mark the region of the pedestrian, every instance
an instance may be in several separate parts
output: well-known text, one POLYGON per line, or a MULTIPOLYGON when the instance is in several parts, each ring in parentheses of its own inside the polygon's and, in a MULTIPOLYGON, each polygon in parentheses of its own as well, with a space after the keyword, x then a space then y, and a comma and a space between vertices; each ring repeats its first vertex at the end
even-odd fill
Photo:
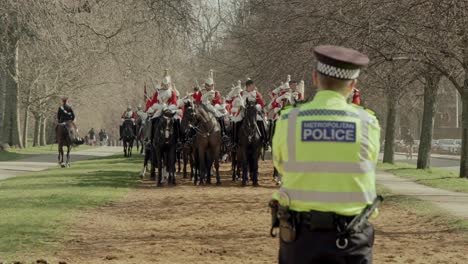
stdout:
POLYGON ((318 91, 313 100, 283 111, 277 122, 273 140, 273 160, 275 167, 282 176, 282 185, 269 204, 279 212, 272 212, 275 222, 279 222, 280 238, 279 263, 309 264, 314 263, 341 264, 372 264, 372 248, 374 240, 374 230, 372 225, 367 222, 367 217, 356 217, 363 212, 372 212, 380 198, 376 200, 375 169, 379 154, 380 128, 378 121, 373 112, 357 105, 347 103, 347 99, 356 85, 360 70, 370 62, 367 56, 355 50, 336 46, 319 46, 313 49, 318 61, 313 78, 318 91), (348 230, 353 219, 364 219, 364 225, 352 231, 348 230))
POLYGON ((414 139, 411 133, 410 129, 408 129, 404 137, 404 141, 406 148, 407 153, 406 154, 406 158, 412 160, 413 148, 414 143, 414 139))

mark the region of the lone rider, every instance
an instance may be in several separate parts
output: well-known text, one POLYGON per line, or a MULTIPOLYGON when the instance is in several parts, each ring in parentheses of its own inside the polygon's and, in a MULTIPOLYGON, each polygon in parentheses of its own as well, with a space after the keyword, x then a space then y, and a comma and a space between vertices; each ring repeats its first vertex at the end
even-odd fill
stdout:
MULTIPOLYGON (((134 121, 138 118, 137 114, 133 111, 132 110, 131 106, 128 106, 126 110, 126 112, 125 110, 121 116, 122 122, 119 129, 120 136, 119 140, 122 140, 123 136, 123 122, 126 120, 131 120, 134 124, 134 121)), ((135 126, 134 129, 135 131, 135 126)))
POLYGON ((69 134, 70 140, 71 140, 73 144, 82 144, 83 142, 82 140, 78 138, 76 132, 77 132, 77 128, 74 122, 75 118, 75 116, 74 112, 72 108, 68 103, 68 97, 64 96, 60 99, 62 99, 62 105, 58 109, 57 115, 58 125, 64 125, 67 129, 69 134), (67 122, 71 127, 66 127, 67 122))

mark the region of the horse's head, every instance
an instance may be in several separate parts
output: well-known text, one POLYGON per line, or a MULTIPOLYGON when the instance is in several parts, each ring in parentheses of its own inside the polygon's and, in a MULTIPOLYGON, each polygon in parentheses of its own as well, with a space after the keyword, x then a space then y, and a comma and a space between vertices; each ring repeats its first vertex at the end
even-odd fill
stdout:
POLYGON ((244 115, 247 120, 256 120, 257 114, 258 114, 258 110, 256 106, 257 105, 256 101, 247 99, 246 100, 244 107, 244 115))

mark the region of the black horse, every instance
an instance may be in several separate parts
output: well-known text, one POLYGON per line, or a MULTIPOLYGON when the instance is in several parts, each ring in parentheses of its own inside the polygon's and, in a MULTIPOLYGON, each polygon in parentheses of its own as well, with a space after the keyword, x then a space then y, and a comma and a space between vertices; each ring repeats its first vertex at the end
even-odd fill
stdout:
POLYGON ((124 154, 125 157, 131 157, 132 155, 132 151, 133 145, 135 138, 135 130, 134 125, 132 120, 125 120, 123 124, 122 139, 123 140, 124 154))
POLYGON ((152 126, 152 149, 153 153, 152 157, 151 179, 155 177, 155 170, 156 164, 158 169, 157 186, 162 186, 162 175, 163 165, 168 175, 168 184, 176 185, 175 171, 176 155, 176 150, 178 139, 178 134, 177 127, 175 123, 174 112, 170 110, 163 111, 162 115, 154 120, 152 126))
POLYGON ((258 162, 261 154, 262 144, 261 133, 259 128, 257 124, 257 118, 258 112, 255 101, 249 101, 247 98, 244 110, 244 117, 239 129, 239 150, 238 157, 241 156, 242 168, 242 186, 246 186, 248 179, 248 172, 250 172, 250 176, 253 182, 253 186, 259 186, 258 181, 258 162))
POLYGON ((142 117, 138 117, 138 118, 136 121, 136 136, 135 138, 137 150, 137 152, 139 151, 141 155, 142 154, 145 148, 144 143, 144 131, 146 122, 144 121, 142 117), (140 148, 141 145, 141 150, 140 148))
MULTIPOLYGON (((142 149, 144 152, 144 162, 142 170, 139 176, 143 179, 146 173, 148 167, 148 163, 151 159, 152 157, 152 153, 151 134, 151 121, 150 117, 147 117, 147 118, 144 122, 143 128, 141 132, 142 134, 143 141, 142 142, 142 149)), ((155 181, 155 178, 150 179, 155 181)))
POLYGON ((194 114, 194 109, 193 102, 190 100, 184 103, 184 110, 183 117, 181 123, 181 138, 182 148, 183 170, 183 177, 186 178, 187 176, 187 165, 190 164, 190 176, 192 180, 195 175, 199 173, 198 168, 196 161, 197 161, 195 144, 196 138, 196 130, 191 126, 190 121, 194 114))
POLYGON ((213 163, 216 171, 216 184, 220 186, 221 182, 219 172, 219 163, 221 140, 221 130, 220 125, 214 113, 207 109, 205 105, 201 103, 196 103, 194 106, 194 113, 192 116, 191 121, 196 130, 196 137, 194 145, 197 151, 196 152, 199 170, 200 170, 199 177, 195 174, 194 184, 204 185, 205 184, 211 184, 212 169, 213 163))

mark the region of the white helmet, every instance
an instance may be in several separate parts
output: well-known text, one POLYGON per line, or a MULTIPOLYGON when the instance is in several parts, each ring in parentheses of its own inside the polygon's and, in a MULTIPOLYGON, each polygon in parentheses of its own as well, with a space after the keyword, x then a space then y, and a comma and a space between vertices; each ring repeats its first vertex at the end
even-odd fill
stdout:
POLYGON ((206 86, 207 85, 211 85, 210 86, 214 84, 214 77, 213 70, 210 70, 210 73, 208 77, 205 81, 206 86))

